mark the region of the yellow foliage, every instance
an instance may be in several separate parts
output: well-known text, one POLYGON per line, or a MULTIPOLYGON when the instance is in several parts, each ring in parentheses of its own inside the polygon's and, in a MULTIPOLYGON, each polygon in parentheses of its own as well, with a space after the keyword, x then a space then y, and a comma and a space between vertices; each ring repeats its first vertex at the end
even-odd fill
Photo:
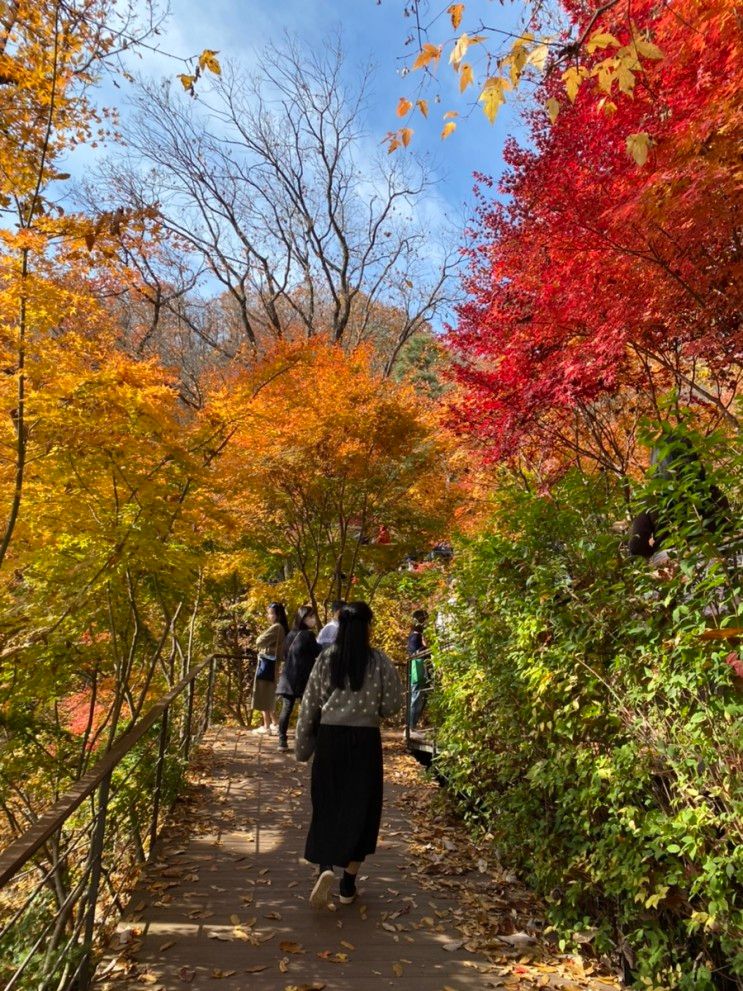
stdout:
POLYGON ((449 13, 454 30, 458 29, 461 23, 465 7, 465 3, 454 3, 449 6, 447 12, 449 13))
POLYGON ((507 78, 495 76, 487 79, 479 98, 483 105, 483 110, 490 123, 493 124, 500 108, 505 102, 505 92, 512 87, 507 78))
POLYGON ((646 132, 640 132, 626 136, 626 142, 627 150, 638 166, 642 166, 646 163, 652 142, 650 135, 646 132))
POLYGON ((217 57, 216 59, 217 52, 206 48, 199 56, 198 63, 200 68, 207 70, 217 75, 221 75, 221 67, 217 57))
POLYGON ((467 63, 462 63, 460 70, 460 79, 459 86, 460 92, 464 92, 468 87, 474 83, 474 76, 472 66, 467 63))
POLYGON ((437 63, 440 58, 442 50, 442 46, 429 43, 425 43, 419 54, 415 60, 412 67, 415 70, 429 66, 432 62, 437 63))

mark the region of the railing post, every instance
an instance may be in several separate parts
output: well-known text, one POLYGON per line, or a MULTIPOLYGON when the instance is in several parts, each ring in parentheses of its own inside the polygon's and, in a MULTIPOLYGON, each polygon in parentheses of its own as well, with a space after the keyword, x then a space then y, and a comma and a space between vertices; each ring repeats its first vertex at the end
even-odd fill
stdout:
POLYGON ((411 694, 412 657, 408 655, 406 662, 406 684, 404 696, 405 698, 405 735, 406 749, 410 749, 411 694))
POLYGON ((217 659, 213 656, 210 661, 208 678, 207 691, 205 703, 205 714, 204 723, 202 731, 202 736, 209 727, 211 723, 214 687, 216 672, 217 659))
POLYGON ((156 767, 155 786, 153 802, 153 810, 150 828, 150 842, 148 855, 151 860, 157 838, 159 813, 161 801, 162 782, 169 726, 169 707, 163 712, 159 739, 159 747, 156 767))
POLYGON ((83 956, 79 979, 79 991, 87 991, 91 981, 93 970, 91 966, 91 960, 95 930, 95 920, 102 868, 102 861, 112 770, 101 781, 98 791, 98 811, 91 842, 90 863, 90 876, 88 888, 84 933, 83 956))
POLYGON ((189 683, 188 690, 187 709, 185 725, 185 730, 183 744, 183 754, 185 761, 188 761, 190 750, 195 689, 195 677, 189 683))

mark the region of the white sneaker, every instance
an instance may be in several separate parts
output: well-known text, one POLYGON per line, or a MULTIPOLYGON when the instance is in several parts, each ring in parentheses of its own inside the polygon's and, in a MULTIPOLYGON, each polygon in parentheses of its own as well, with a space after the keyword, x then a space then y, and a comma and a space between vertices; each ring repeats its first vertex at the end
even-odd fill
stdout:
POLYGON ((264 725, 260 725, 260 726, 256 728, 251 732, 262 735, 266 735, 270 731, 264 725))
POLYGON ((322 908, 327 906, 329 899, 330 889, 334 882, 335 876, 333 870, 326 870, 319 875, 308 900, 312 908, 322 908))
POLYGON ((276 725, 272 723, 268 730, 269 735, 276 736, 278 733, 278 729, 276 725))

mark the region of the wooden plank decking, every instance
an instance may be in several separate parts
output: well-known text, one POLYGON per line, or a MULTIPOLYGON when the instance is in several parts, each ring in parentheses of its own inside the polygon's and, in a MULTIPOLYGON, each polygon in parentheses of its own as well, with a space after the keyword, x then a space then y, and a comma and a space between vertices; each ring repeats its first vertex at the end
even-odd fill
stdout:
POLYGON ((307 901, 314 870, 302 858, 308 815, 308 767, 277 751, 276 740, 236 729, 213 729, 207 744, 215 755, 194 799, 179 806, 153 861, 142 877, 98 971, 97 991, 110 987, 120 991, 211 989, 215 991, 283 991, 287 988, 325 988, 329 991, 371 991, 391 987, 406 991, 477 991, 502 985, 479 954, 450 948, 462 938, 448 921, 455 894, 426 891, 416 879, 406 841, 410 826, 401 787, 387 783, 380 848, 362 869, 361 896, 353 906, 335 905, 336 910, 312 910, 307 901))

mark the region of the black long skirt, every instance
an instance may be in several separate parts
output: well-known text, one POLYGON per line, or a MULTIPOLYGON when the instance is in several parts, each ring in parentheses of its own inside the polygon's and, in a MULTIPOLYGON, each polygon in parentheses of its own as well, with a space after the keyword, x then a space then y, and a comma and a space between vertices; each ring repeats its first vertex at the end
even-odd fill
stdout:
POLYGON ((305 858, 312 863, 345 867, 350 861, 360 861, 375 852, 381 819, 383 792, 383 771, 381 736, 378 728, 324 725, 320 724, 311 776, 312 817, 305 849, 305 858))

